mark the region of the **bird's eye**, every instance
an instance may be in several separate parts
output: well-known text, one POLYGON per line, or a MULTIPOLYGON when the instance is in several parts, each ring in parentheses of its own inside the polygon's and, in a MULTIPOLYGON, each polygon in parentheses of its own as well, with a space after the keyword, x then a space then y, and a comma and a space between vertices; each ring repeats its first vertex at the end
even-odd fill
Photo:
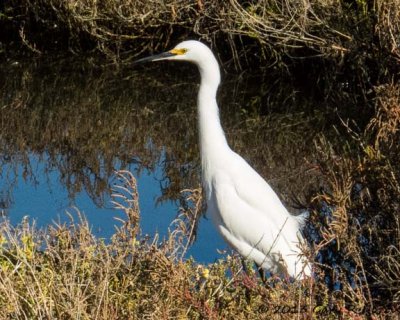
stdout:
POLYGON ((170 53, 174 54, 175 55, 183 55, 189 50, 185 48, 176 48, 171 50, 170 49, 170 53))

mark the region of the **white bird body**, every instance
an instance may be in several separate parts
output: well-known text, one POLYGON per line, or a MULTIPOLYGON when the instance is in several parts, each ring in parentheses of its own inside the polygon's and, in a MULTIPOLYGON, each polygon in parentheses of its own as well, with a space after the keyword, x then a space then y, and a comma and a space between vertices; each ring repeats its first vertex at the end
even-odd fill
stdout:
POLYGON ((216 95, 220 80, 220 73, 218 63, 210 49, 200 42, 191 40, 180 43, 172 50, 164 54, 139 60, 140 61, 153 60, 184 60, 192 62, 198 66, 201 76, 201 82, 198 97, 198 112, 199 134, 202 168, 202 177, 209 213, 215 226, 225 240, 244 257, 255 261, 258 266, 270 270, 271 272, 286 273, 293 277, 300 279, 311 274, 311 268, 306 258, 302 257, 298 245, 302 238, 300 231, 303 217, 292 216, 286 209, 276 194, 266 181, 240 156, 230 149, 220 122, 218 106, 216 100, 216 95))

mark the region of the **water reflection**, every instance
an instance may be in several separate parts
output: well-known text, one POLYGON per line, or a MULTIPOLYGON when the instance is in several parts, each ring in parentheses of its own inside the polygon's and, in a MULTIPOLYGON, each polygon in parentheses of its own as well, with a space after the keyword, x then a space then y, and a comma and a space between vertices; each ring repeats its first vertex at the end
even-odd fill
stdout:
MULTIPOLYGON (((164 232, 177 211, 176 201, 181 199, 181 189, 197 187, 200 182, 197 138, 196 101, 198 75, 195 67, 189 66, 160 65, 137 69, 130 67, 101 66, 101 62, 59 58, 55 59, 3 64, 0 70, 0 108, 0 210, 14 220, 34 209, 42 213, 35 216, 42 225, 54 219, 54 212, 64 211, 67 206, 76 205, 92 216, 88 220, 99 227, 101 236, 109 236, 113 230, 104 215, 115 216, 116 211, 108 212, 111 179, 116 168, 134 170, 138 179, 140 196, 144 204, 142 227, 150 233, 156 230, 145 226, 151 225, 164 232), (162 214, 167 225, 153 224, 162 214), (161 200, 161 205, 155 209, 156 199, 161 200), (146 182, 148 176, 152 176, 152 183, 146 182)), ((299 90, 272 79, 241 75, 236 78, 225 77, 220 93, 221 118, 231 146, 265 177, 290 206, 292 195, 299 195, 314 182, 306 160, 311 158, 310 143, 315 135, 326 127, 329 118, 324 111, 313 109, 313 103, 302 96, 299 90), (266 114, 259 116, 260 106, 266 114)), ((205 250, 202 241, 196 245, 203 256, 205 250)), ((207 241, 206 232, 200 231, 200 237, 207 241)))

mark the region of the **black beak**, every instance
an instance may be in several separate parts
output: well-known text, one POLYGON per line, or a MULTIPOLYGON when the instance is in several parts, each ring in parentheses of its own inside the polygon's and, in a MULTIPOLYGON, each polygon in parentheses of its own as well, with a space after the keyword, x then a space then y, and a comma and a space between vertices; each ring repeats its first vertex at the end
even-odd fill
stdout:
POLYGON ((157 61, 165 59, 169 57, 175 56, 176 54, 168 51, 160 54, 159 54, 147 57, 134 61, 133 64, 138 64, 150 61, 157 61))

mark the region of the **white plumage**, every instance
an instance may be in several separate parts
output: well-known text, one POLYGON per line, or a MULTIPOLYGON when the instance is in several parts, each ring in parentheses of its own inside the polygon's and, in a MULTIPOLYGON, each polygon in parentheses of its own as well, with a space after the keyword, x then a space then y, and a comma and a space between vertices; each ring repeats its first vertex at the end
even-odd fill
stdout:
POLYGON ((230 149, 221 126, 216 98, 217 90, 220 83, 220 73, 217 61, 210 49, 199 41, 188 40, 178 44, 174 49, 158 55, 138 60, 138 62, 165 60, 179 60, 190 61, 198 66, 201 76, 201 82, 198 97, 198 111, 199 133, 202 167, 202 177, 209 213, 215 226, 225 240, 244 257, 255 261, 257 265, 276 273, 286 273, 293 277, 300 279, 311 274, 310 265, 306 258, 302 256, 298 245, 302 238, 300 231, 304 219, 300 216, 296 217, 291 215, 286 209, 276 194, 268 184, 243 158, 230 149))

